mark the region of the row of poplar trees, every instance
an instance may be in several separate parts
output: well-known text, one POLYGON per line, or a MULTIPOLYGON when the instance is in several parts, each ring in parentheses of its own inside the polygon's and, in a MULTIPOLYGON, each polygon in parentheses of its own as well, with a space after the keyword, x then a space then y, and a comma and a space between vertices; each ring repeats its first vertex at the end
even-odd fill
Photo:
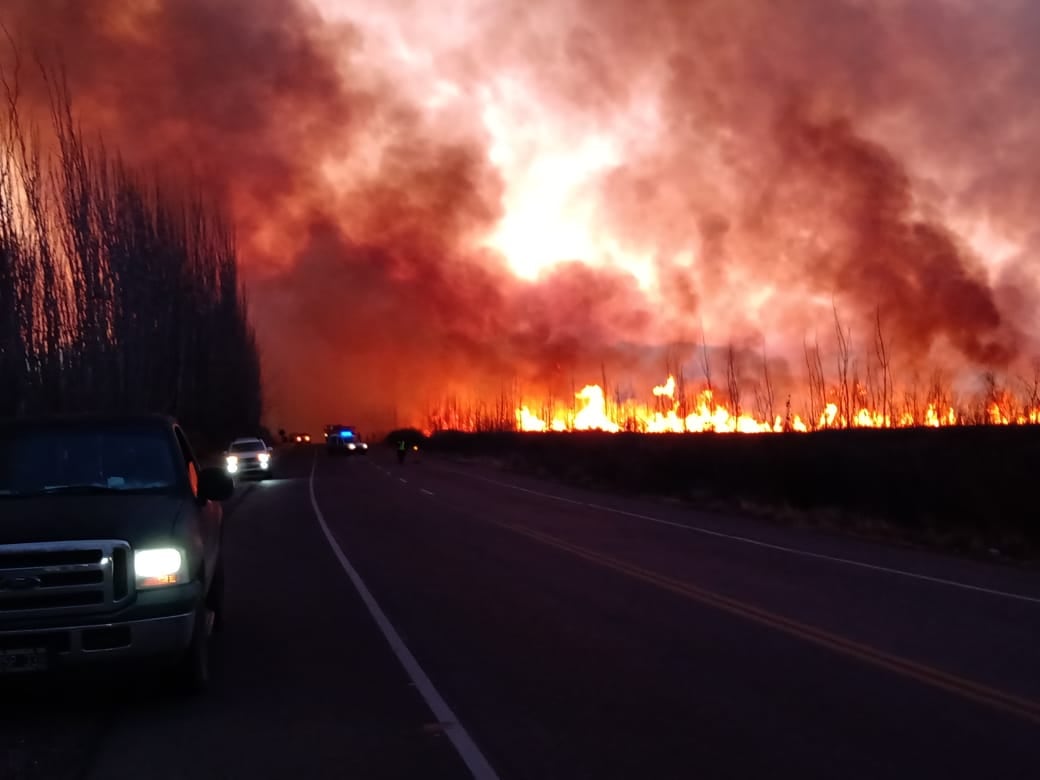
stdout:
POLYGON ((99 142, 87 141, 75 121, 65 89, 52 98, 49 122, 35 123, 21 118, 16 91, 5 81, 6 109, 0 116, 0 417, 90 412, 156 412, 176 416, 187 429, 211 444, 259 428, 262 399, 259 355, 238 270, 233 230, 224 213, 207 198, 164 183, 159 175, 141 176, 99 142))

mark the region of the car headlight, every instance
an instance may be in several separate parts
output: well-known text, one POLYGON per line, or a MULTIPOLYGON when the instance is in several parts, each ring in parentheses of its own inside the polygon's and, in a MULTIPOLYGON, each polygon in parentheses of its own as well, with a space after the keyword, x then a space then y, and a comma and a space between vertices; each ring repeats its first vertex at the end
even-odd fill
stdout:
POLYGON ((350 443, 347 445, 349 450, 353 450, 356 449, 356 445, 354 443, 350 443))
POLYGON ((258 454, 258 459, 261 464, 265 464, 269 462, 271 457, 269 453, 264 452, 258 454))
POLYGON ((157 548, 153 549, 136 550, 134 556, 134 568, 137 587, 142 588, 158 587, 183 583, 187 577, 184 567, 184 559, 180 551, 174 548, 157 548))
POLYGON ((362 449, 368 450, 368 446, 367 443, 362 443, 361 445, 362 449))
POLYGON ((237 456, 233 455, 227 455, 225 461, 226 459, 226 469, 229 473, 233 473, 237 471, 238 465, 238 460, 237 456))

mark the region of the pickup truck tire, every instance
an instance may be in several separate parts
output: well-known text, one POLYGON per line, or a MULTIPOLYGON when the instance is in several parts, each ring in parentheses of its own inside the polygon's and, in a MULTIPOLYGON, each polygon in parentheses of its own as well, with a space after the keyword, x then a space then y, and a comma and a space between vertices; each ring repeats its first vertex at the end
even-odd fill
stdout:
POLYGON ((210 677, 209 661, 210 645, 209 627, 210 623, 208 606, 200 605, 196 611, 195 622, 191 643, 176 668, 176 685, 181 692, 189 694, 198 694, 204 692, 208 685, 210 677))

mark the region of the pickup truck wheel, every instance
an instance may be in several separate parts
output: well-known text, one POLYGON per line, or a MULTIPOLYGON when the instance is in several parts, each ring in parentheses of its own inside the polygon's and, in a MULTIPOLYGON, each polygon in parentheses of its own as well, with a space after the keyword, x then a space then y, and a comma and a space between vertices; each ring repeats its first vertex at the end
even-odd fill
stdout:
POLYGON ((202 693, 208 685, 210 676, 209 669, 209 652, 210 648, 209 633, 209 620, 210 610, 205 606, 200 605, 196 612, 194 629, 191 642, 177 669, 177 680, 178 686, 184 693, 195 694, 202 693))

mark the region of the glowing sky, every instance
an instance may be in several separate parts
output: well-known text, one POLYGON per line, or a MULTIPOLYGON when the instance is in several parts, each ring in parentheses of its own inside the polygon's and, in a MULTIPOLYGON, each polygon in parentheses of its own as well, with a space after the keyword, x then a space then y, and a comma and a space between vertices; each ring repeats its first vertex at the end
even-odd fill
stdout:
POLYGON ((803 342, 833 332, 832 305, 840 309, 861 352, 880 308, 899 358, 907 367, 936 361, 968 370, 1011 366, 1037 352, 1040 239, 1034 212, 1040 199, 1040 6, 1030 0, 801 0, 644 0, 157 0, 129 8, 117 0, 9 0, 0 20, 32 47, 63 52, 80 116, 134 163, 196 177, 233 212, 273 401, 329 410, 342 403, 422 408, 422 399, 448 392, 492 394, 513 381, 555 393, 596 377, 602 365, 621 377, 644 372, 661 382, 661 351, 700 340, 752 350, 767 342, 779 375, 799 371, 803 342), (288 367, 302 359, 321 373, 320 381, 303 382, 288 367))

